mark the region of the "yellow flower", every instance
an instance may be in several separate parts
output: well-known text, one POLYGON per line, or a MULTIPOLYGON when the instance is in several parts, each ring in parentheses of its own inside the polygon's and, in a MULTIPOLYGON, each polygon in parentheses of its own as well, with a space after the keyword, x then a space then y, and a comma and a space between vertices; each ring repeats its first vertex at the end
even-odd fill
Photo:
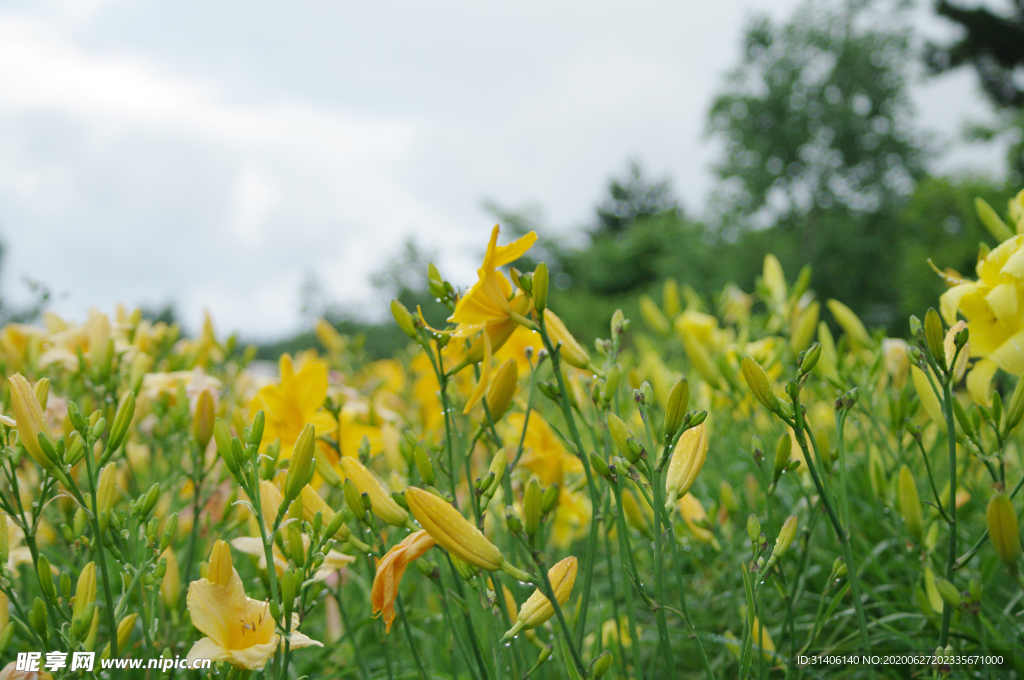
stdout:
POLYGON ((411 534, 400 543, 390 549, 386 555, 378 562, 371 592, 371 602, 374 615, 381 611, 388 633, 395 617, 394 602, 398 592, 398 587, 405 570, 409 563, 421 556, 435 544, 435 540, 424 529, 411 534))
POLYGON ((12 408, 19 436, 19 440, 34 460, 45 469, 54 469, 54 463, 43 451, 38 440, 38 436, 41 432, 45 437, 52 440, 53 436, 43 415, 43 411, 32 385, 18 372, 9 378, 11 392, 12 408))
MULTIPOLYGON (((525 453, 520 460, 521 465, 537 475, 542 486, 546 487, 553 483, 558 483, 563 489, 565 473, 581 473, 583 470, 581 460, 569 453, 544 419, 536 412, 532 412, 527 425, 523 444, 525 453)), ((515 451, 525 418, 524 414, 514 413, 507 416, 508 430, 513 434, 507 445, 507 450, 515 451)))
MULTIPOLYGON (((207 636, 195 643, 188 655, 188 660, 205 659, 230 662, 234 667, 255 670, 262 669, 275 652, 280 640, 267 602, 250 599, 245 594, 241 579, 233 568, 229 545, 218 539, 213 548, 209 564, 208 577, 192 582, 187 595, 187 604, 193 625, 207 636)), ((288 637, 291 649, 322 644, 294 630, 288 637)), ((293 630, 298 624, 298 615, 293 615, 293 630)))
POLYGON ((491 543, 476 527, 472 525, 451 505, 442 499, 427 491, 411 486, 405 490, 405 497, 410 511, 425 530, 443 547, 454 556, 467 563, 491 571, 499 569, 505 565, 505 561, 498 548, 491 543))
POLYGON ((35 671, 31 672, 16 669, 17 662, 12 661, 3 668, 0 672, 0 680, 53 680, 53 676, 49 673, 44 671, 35 671))
POLYGON ((705 543, 709 543, 718 548, 719 544, 715 536, 706 526, 708 518, 706 511, 698 499, 692 493, 688 493, 679 499, 678 504, 681 514, 687 526, 696 540, 705 543))
POLYGON ((947 282, 955 284, 940 297, 940 311, 947 324, 951 326, 956 322, 958 313, 966 318, 970 336, 970 356, 982 359, 976 363, 968 377, 968 386, 974 399, 987 404, 991 381, 997 368, 1018 376, 1024 372, 1024 307, 1020 304, 1024 286, 1024 233, 1007 239, 979 260, 976 269, 978 281, 948 277, 947 282))
POLYGON ((482 265, 478 270, 478 280, 465 295, 461 297, 449 321, 459 325, 454 334, 458 337, 468 337, 481 333, 480 340, 471 347, 466 360, 473 362, 482 360, 480 380, 466 405, 465 413, 469 413, 472 408, 483 396, 489 383, 493 353, 511 336, 518 324, 512 314, 521 315, 528 310, 528 302, 522 294, 513 298, 512 284, 496 268, 510 263, 522 256, 538 238, 533 231, 505 246, 497 246, 499 227, 495 224, 482 265))
MULTIPOLYGON (((504 639, 508 640, 518 634, 522 630, 528 630, 541 625, 554 615, 554 608, 550 601, 538 588, 523 604, 519 611, 516 621, 512 628, 505 634, 504 639)), ((559 605, 564 605, 568 599, 572 591, 577 573, 578 565, 576 557, 570 556, 555 564, 548 572, 548 576, 553 594, 559 605)))
POLYGON ((405 526, 408 521, 408 513, 394 501, 390 494, 374 474, 353 457, 343 456, 341 460, 341 466, 346 477, 352 480, 360 494, 365 493, 369 496, 373 513, 382 520, 394 526, 405 526))
POLYGON ((320 361, 307 361, 296 373, 291 357, 285 353, 279 360, 280 380, 279 384, 264 386, 253 399, 249 406, 250 413, 263 409, 266 421, 262 442, 264 446, 280 438, 282 460, 290 457, 300 434, 307 423, 313 424, 317 435, 331 433, 336 429, 337 423, 330 414, 322 409, 327 395, 328 383, 328 367, 320 361))

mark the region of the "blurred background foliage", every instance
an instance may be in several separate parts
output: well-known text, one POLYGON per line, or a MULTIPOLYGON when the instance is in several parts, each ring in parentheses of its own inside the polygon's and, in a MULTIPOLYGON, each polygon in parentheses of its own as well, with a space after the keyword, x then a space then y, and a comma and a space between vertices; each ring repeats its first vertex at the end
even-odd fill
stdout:
MULTIPOLYGON (((994 244, 975 214, 974 199, 980 195, 1000 212, 1024 180, 1024 0, 1005 0, 1005 9, 968 8, 942 0, 931 11, 961 28, 961 37, 947 45, 927 43, 914 33, 911 4, 902 0, 835 0, 808 3, 786 23, 755 16, 743 30, 741 60, 725 78, 708 114, 707 134, 722 150, 713 169, 720 181, 701 217, 682 207, 668 179, 649 176, 635 159, 610 180, 591 217, 575 230, 551 227, 536 210, 485 204, 509 239, 533 229, 541 236, 532 256, 548 261, 552 274, 551 302, 575 335, 588 341, 604 332, 616 307, 635 319, 639 292, 658 300, 663 282, 671 276, 681 285, 685 306, 715 310, 713 294, 731 282, 750 292, 768 251, 775 254, 791 277, 806 263, 812 270, 811 288, 823 299, 836 298, 848 305, 870 326, 884 326, 890 335, 906 334, 907 317, 935 305, 944 284, 927 262, 972 276, 980 240, 994 244), (913 78, 964 68, 976 71, 980 93, 991 102, 994 123, 971 125, 957 144, 1001 144, 1009 150, 1005 164, 984 175, 935 176, 928 168, 938 152, 918 128, 907 88, 913 78)), ((308 329, 321 316, 355 340, 370 359, 389 356, 406 345, 406 338, 389 317, 375 322, 329 299, 313 273, 300 290, 308 329)), ((426 272, 433 250, 409 239, 372 280, 382 302, 398 297, 410 310, 421 306, 430 324, 443 324, 445 313, 427 293, 426 272)), ((260 358, 316 346, 313 330, 259 347, 260 358)), ((26 319, 46 304, 44 298, 30 310, 0 310, 26 319)), ((175 321, 173 305, 149 313, 166 321, 175 321)))

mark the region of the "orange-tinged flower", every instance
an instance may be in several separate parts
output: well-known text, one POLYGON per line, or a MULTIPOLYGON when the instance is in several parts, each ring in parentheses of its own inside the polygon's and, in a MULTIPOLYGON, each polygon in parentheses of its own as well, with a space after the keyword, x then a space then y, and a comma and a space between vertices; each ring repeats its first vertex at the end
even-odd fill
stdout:
POLYGON ((510 263, 522 256, 537 240, 536 232, 531 232, 506 246, 497 246, 499 227, 495 224, 482 265, 478 270, 478 280, 465 295, 461 297, 449 321, 459 325, 454 334, 458 337, 468 337, 481 333, 480 339, 469 348, 467 355, 467 361, 482 360, 480 380, 466 405, 465 413, 469 413, 472 408, 483 396, 489 383, 493 352, 506 342, 519 324, 514 315, 521 315, 528 310, 528 301, 522 294, 513 298, 513 288, 507 278, 496 268, 510 263))
POLYGON ((399 584, 406 568, 412 561, 420 557, 435 544, 435 540, 424 529, 411 534, 398 544, 390 549, 386 555, 378 562, 371 592, 371 601, 373 614, 382 613, 388 633, 395 617, 394 602, 397 597, 399 584))
MULTIPOLYGON (((192 582, 187 595, 187 604, 193 625, 207 636, 194 644, 187 657, 190 662, 199 659, 230 662, 234 667, 255 670, 262 669, 277 650, 280 637, 276 630, 267 602, 250 599, 245 594, 241 580, 232 564, 229 545, 219 539, 214 545, 209 564, 208 577, 192 582)), ((321 644, 294 630, 298 624, 298 616, 294 615, 293 630, 288 637, 291 649, 321 644)))

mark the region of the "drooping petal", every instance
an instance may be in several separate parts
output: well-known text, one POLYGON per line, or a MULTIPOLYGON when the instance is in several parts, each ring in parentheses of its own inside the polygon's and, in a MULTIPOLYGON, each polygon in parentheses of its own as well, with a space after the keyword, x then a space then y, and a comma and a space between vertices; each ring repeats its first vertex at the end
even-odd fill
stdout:
POLYGON ((196 642, 190 650, 186 658, 190 663, 200 659, 208 659, 214 662, 226 660, 230 658, 230 652, 209 637, 204 637, 196 642))

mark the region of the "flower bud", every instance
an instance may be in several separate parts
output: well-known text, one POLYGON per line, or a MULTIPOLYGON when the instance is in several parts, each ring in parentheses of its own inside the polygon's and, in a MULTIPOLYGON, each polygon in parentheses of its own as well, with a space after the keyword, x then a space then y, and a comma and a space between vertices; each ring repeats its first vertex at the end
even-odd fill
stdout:
POLYGON ((36 463, 48 470, 54 470, 56 461, 45 453, 40 443, 40 435, 48 441, 53 439, 52 434, 46 421, 40 404, 34 390, 27 380, 18 372, 9 378, 11 394, 12 409, 18 432, 20 441, 36 463))
POLYGON ((800 365, 800 369, 801 373, 806 374, 810 373, 817 364, 821 356, 822 347, 820 342, 816 342, 807 350, 803 354, 800 365))
POLYGON ((762 367, 750 357, 745 356, 741 361, 741 368, 744 378, 755 398, 773 413, 778 413, 780 409, 780 402, 773 390, 767 375, 762 367))
POLYGON ((353 457, 343 456, 341 460, 342 469, 348 480, 351 480, 360 494, 367 494, 372 504, 372 512, 382 520, 394 526, 405 526, 408 522, 408 513, 396 503, 374 474, 353 457))
POLYGON ((774 465, 774 479, 779 479, 786 469, 790 460, 792 448, 792 437, 787 433, 780 436, 777 444, 774 465))
MULTIPOLYGON (((550 601, 539 588, 521 605, 515 624, 505 635, 503 639, 508 641, 522 630, 528 630, 541 625, 554 615, 554 608, 550 601)), ((548 577, 554 597, 560 606, 566 603, 572 591, 576 577, 578 565, 576 557, 570 556, 555 564, 548 572, 548 577)))
POLYGON ((568 331, 561 319, 550 310, 546 309, 543 314, 545 327, 552 343, 556 347, 561 345, 560 354, 563 360, 574 367, 583 369, 588 367, 590 363, 590 357, 587 352, 568 331))
POLYGON ((666 491, 667 495, 666 508, 670 510, 672 505, 689 491, 704 465, 709 445, 709 441, 706 424, 702 423, 697 426, 687 430, 681 435, 673 451, 666 476, 666 491))
POLYGON ((613 339, 619 338, 628 329, 629 321, 625 318, 621 309, 616 309, 612 316, 610 324, 610 334, 613 339))
POLYGON ((177 559, 173 550, 168 549, 162 552, 166 567, 161 581, 160 592, 161 599, 168 610, 175 610, 179 603, 181 588, 180 573, 177 559))
POLYGON ((612 476, 611 471, 606 461, 601 456, 594 452, 590 452, 589 457, 592 469, 599 475, 605 479, 610 480, 612 476))
POLYGON ((416 462, 416 469, 420 471, 420 476, 425 484, 433 485, 434 481, 434 467, 430 460, 430 455, 422 443, 417 443, 413 449, 413 457, 416 462))
POLYGON ((898 498, 901 512, 908 531, 920 542, 923 531, 923 514, 916 483, 908 466, 904 464, 900 468, 898 483, 898 498))
POLYGON ((604 676, 610 668, 613 662, 613 656, 611 651, 606 648, 592 663, 587 677, 598 680, 604 676))
POLYGON ((90 561, 83 568, 77 581, 72 616, 72 622, 83 621, 86 625, 91 622, 91 614, 86 617, 86 609, 95 602, 97 585, 95 563, 90 561))
POLYGON ((829 299, 826 303, 837 322, 844 331, 853 349, 868 347, 871 343, 870 337, 863 324, 854 312, 837 300, 829 299))
POLYGON ((976 211, 983 224, 989 232, 998 242, 1002 243, 1013 236, 1013 232, 998 215, 994 209, 981 197, 975 197, 975 204, 976 211))
POLYGON ((798 526, 797 516, 793 515, 788 518, 784 523, 777 538, 776 543, 771 556, 771 561, 775 561, 782 557, 788 550, 795 537, 798 526))
POLYGON ((997 554, 1004 563, 1010 566, 1015 565, 1021 553, 1021 545, 1019 531, 1018 519, 1011 500, 1005 493, 1001 492, 992 497, 986 511, 986 516, 990 539, 997 554))
POLYGON ((960 607, 962 600, 961 594, 950 581, 942 577, 936 577, 935 581, 937 589, 943 601, 951 607, 956 608, 960 607))
MULTIPOLYGON (((820 314, 820 302, 812 301, 795 319, 791 327, 790 336, 790 347, 796 353, 803 351, 810 345, 819 322, 820 314)), ((810 371, 809 367, 805 372, 810 371)))
POLYGON ((553 482, 543 490, 541 498, 541 505, 542 513, 546 514, 553 510, 559 499, 559 485, 557 482, 553 482))
POLYGON ((107 446, 109 451, 116 451, 122 444, 127 434, 129 427, 134 416, 136 398, 134 392, 128 392, 121 400, 115 415, 111 428, 107 446))
POLYGON ((943 327, 941 319, 936 309, 933 307, 927 311, 924 323, 924 327, 926 346, 929 353, 936 362, 942 369, 946 369, 948 365, 946 361, 946 353, 944 347, 943 327))
POLYGON ((241 461, 235 457, 231 434, 225 421, 219 417, 215 419, 213 429, 213 436, 215 440, 217 449, 221 456, 225 464, 234 477, 238 480, 240 469, 240 465, 241 461))
POLYGON ((951 372, 953 383, 958 383, 965 375, 968 364, 970 352, 970 343, 966 340, 962 343, 958 342, 959 338, 964 337, 961 333, 967 334, 966 323, 961 320, 948 329, 943 341, 943 349, 946 365, 951 372), (956 355, 956 364, 952 362, 956 355), (959 347, 959 354, 956 353, 959 347))
POLYGON ((391 300, 391 310, 396 322, 401 329, 409 338, 414 340, 418 338, 418 333, 414 318, 405 306, 397 299, 391 300))
POLYGON ((312 478, 315 468, 314 448, 317 447, 315 429, 312 424, 307 423, 302 430, 295 445, 287 471, 284 492, 287 503, 301 495, 302 488, 307 485, 312 478))
POLYGON ((345 339, 340 335, 333 325, 321 317, 317 322, 315 328, 315 333, 319 341, 329 352, 336 353, 340 353, 344 350, 346 343, 345 339))
POLYGON ((622 419, 614 413, 609 412, 607 415, 607 422, 610 436, 621 454, 628 459, 630 456, 630 449, 626 441, 630 438, 630 434, 622 419))
POLYGON ((505 562, 500 550, 484 537, 477 527, 471 525, 453 506, 427 491, 414 487, 408 487, 405 491, 406 500, 412 514, 420 524, 435 540, 441 546, 454 556, 468 563, 490 571, 502 568, 505 562))
POLYGON ((265 427, 265 415, 262 409, 259 409, 255 415, 250 430, 250 443, 254 446, 258 448, 261 444, 265 427))
POLYGON ((47 406, 51 382, 49 378, 42 378, 36 382, 34 389, 37 399, 44 412, 47 406))
POLYGON ((747 525, 748 536, 755 548, 760 545, 761 525, 756 513, 752 513, 748 516, 747 525))
POLYGON ((486 395, 486 402, 492 421, 497 422, 507 411, 515 394, 518 383, 518 374, 517 363, 515 359, 508 359, 498 370, 494 375, 486 395))
POLYGON ((117 472, 115 463, 110 463, 101 470, 97 487, 97 508, 101 532, 106 529, 109 519, 110 513, 119 497, 117 492, 116 477, 117 472))
POLYGON ((527 485, 523 499, 523 518, 524 528, 528 536, 533 537, 536 533, 539 526, 542 512, 541 503, 542 490, 539 483, 536 478, 532 478, 527 485))
POLYGON ((671 441, 680 427, 687 412, 689 397, 688 380, 682 376, 670 389, 666 405, 664 424, 664 433, 667 441, 671 441))
POLYGON ((173 539, 176 532, 178 518, 177 513, 172 513, 168 519, 163 532, 159 548, 161 552, 167 549, 173 539))
POLYGON ((668 320, 657 305, 653 301, 648 295, 640 295, 639 302, 640 316, 651 331, 663 336, 668 334, 670 330, 670 325, 668 320))
POLYGON ((37 563, 37 573, 43 594, 52 602, 56 602, 57 596, 51 568, 48 558, 44 555, 40 554, 37 563))
POLYGON ((541 262, 537 266, 533 274, 532 281, 532 297, 535 311, 539 314, 543 314, 546 310, 548 291, 548 268, 545 262, 541 262))

